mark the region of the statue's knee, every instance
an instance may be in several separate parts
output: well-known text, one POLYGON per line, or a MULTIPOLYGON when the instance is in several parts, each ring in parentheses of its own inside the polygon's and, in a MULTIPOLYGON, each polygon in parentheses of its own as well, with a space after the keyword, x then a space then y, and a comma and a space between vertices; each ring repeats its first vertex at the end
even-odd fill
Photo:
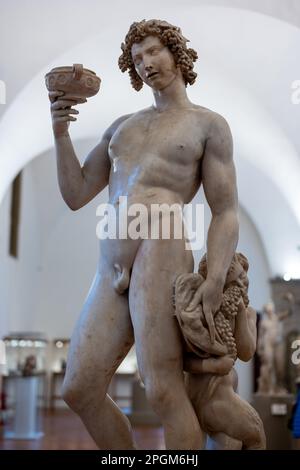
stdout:
POLYGON ((264 428, 262 421, 258 415, 257 418, 257 423, 255 427, 255 429, 253 433, 253 439, 257 447, 257 448, 261 448, 265 449, 266 447, 266 438, 264 428))
POLYGON ((246 448, 251 449, 265 449, 266 447, 266 438, 263 424, 259 416, 255 413, 256 414, 255 418, 252 422, 248 429, 249 432, 244 444, 246 448))
POLYGON ((80 411, 84 405, 83 404, 84 400, 83 393, 84 389, 78 384, 70 382, 69 381, 65 379, 63 383, 61 393, 62 391, 62 397, 66 404, 74 411, 80 411))
POLYGON ((65 379, 62 388, 62 397, 66 404, 75 412, 79 413, 89 406, 93 401, 94 397, 99 405, 104 401, 106 394, 106 388, 103 386, 96 387, 95 383, 90 383, 90 384, 85 381, 70 381, 67 379, 65 379))

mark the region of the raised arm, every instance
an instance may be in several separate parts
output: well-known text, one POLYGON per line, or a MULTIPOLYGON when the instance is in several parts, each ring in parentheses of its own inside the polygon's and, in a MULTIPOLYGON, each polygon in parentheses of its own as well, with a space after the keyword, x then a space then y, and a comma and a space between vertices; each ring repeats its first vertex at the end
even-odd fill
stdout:
POLYGON ((283 295, 283 299, 287 300, 289 305, 288 306, 287 310, 286 310, 282 312, 278 313, 278 320, 281 321, 285 320, 288 317, 292 315, 293 315, 294 311, 295 299, 292 293, 290 292, 287 293, 283 295))
POLYGON ((58 180, 61 193, 64 200, 69 207, 73 210, 78 210, 94 198, 108 184, 110 169, 110 162, 108 154, 108 148, 111 137, 117 128, 129 115, 123 116, 115 121, 106 131, 98 145, 89 153, 82 168, 77 157, 68 131, 69 123, 77 119, 71 115, 79 112, 71 107, 79 103, 73 100, 64 100, 63 96, 59 96, 59 92, 50 94, 52 121, 56 152, 58 180))
POLYGON ((193 299, 189 309, 193 309, 201 301, 205 316, 207 320, 219 309, 222 299, 222 294, 227 272, 235 252, 238 239, 238 205, 235 170, 233 162, 233 148, 231 132, 225 119, 216 114, 211 124, 202 165, 202 178, 205 195, 211 210, 212 216, 207 239, 207 258, 208 272, 206 281, 200 287, 193 299))

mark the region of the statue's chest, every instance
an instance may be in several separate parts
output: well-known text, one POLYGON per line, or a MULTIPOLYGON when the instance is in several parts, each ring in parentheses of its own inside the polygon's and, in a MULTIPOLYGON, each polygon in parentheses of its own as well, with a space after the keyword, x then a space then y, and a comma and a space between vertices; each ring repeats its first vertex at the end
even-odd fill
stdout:
POLYGON ((203 150, 203 140, 201 134, 194 123, 188 121, 185 117, 180 119, 173 116, 161 116, 156 118, 139 120, 135 119, 130 119, 121 127, 117 131, 111 140, 109 148, 109 154, 111 159, 117 157, 123 159, 141 159, 143 155, 150 154, 158 156, 163 159, 167 159, 171 161, 185 164, 201 158, 203 150))

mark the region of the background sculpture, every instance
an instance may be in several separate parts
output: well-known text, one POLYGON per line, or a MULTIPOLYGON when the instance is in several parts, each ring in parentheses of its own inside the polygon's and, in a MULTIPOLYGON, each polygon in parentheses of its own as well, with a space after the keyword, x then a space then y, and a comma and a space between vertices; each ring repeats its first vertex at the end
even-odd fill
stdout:
POLYGON ((274 304, 271 302, 265 305, 263 311, 263 316, 259 326, 258 345, 257 352, 261 360, 260 375, 258 381, 258 393, 268 394, 277 393, 287 393, 285 385, 285 343, 282 332, 282 323, 288 316, 292 314, 292 310, 294 303, 294 299, 292 294, 288 293, 285 297, 289 304, 289 308, 285 311, 276 314, 274 304))

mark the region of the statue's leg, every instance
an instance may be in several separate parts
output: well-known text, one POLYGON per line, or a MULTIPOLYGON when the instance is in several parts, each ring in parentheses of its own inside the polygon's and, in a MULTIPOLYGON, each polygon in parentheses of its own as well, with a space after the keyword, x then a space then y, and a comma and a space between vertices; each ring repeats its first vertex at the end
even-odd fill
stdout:
MULTIPOLYGON (((206 447, 206 449, 215 450, 241 450, 242 446, 242 442, 227 435, 224 433, 221 432, 217 433, 212 433, 211 436, 208 436, 206 447)), ((238 375, 234 367, 229 374, 229 381, 231 382, 234 392, 237 392, 238 384, 238 375)))
POLYGON ((203 419, 207 427, 214 430, 215 433, 221 433, 243 443, 243 449, 252 450, 262 450, 266 448, 266 440, 262 422, 256 410, 247 402, 243 400, 228 386, 220 386, 214 395, 203 411, 203 419))
POLYGON ((279 393, 287 393, 285 382, 285 352, 286 354, 284 340, 282 340, 282 341, 276 344, 275 347, 274 353, 275 371, 275 391, 279 393))
POLYGON ((63 387, 63 396, 68 405, 78 414, 98 446, 102 449, 133 449, 134 447, 129 421, 106 393, 113 374, 128 352, 133 343, 133 331, 128 306, 128 294, 118 295, 113 286, 114 276, 113 270, 103 261, 95 278, 76 327, 72 337, 63 387))
POLYGON ((231 437, 223 433, 217 433, 207 437, 206 450, 241 450, 242 446, 242 442, 231 437))
MULTIPOLYGON (((209 408, 211 403, 214 398, 219 400, 223 399, 216 389, 218 388, 220 381, 226 381, 231 388, 236 391, 238 384, 238 377, 234 367, 226 378, 218 375, 214 376, 209 374, 186 374, 186 384, 189 396, 199 420, 201 426, 207 433, 206 450, 240 450, 242 447, 242 442, 231 437, 222 432, 215 432, 215 427, 213 421, 213 415, 211 410, 207 413, 204 412, 209 408)), ((226 396, 229 394, 226 388, 226 396)))
POLYGON ((153 408, 160 418, 164 427, 166 444, 167 449, 200 449, 203 445, 203 435, 200 429, 198 421, 186 391, 183 376, 182 343, 172 304, 173 283, 179 273, 193 272, 193 258, 191 252, 185 250, 184 240, 144 240, 141 245, 136 256, 132 272, 129 293, 129 302, 132 321, 134 328, 137 355, 140 373, 144 383, 147 397, 153 408))

